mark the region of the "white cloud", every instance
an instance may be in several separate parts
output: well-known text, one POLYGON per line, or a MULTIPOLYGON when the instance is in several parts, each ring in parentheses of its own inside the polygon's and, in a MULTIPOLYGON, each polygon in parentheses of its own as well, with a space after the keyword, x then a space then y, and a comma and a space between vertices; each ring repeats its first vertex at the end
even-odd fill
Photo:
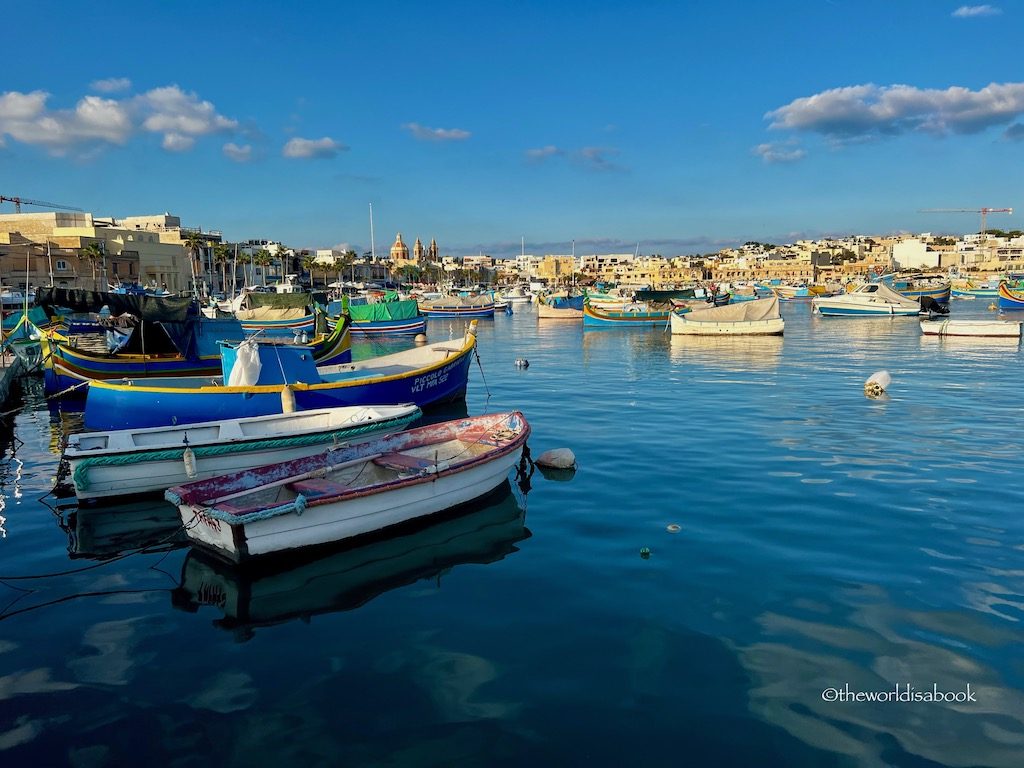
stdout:
POLYGON ((182 152, 190 150, 194 145, 195 141, 194 137, 171 132, 165 134, 162 142, 162 146, 165 150, 173 152, 182 152))
POLYGON ((252 146, 248 144, 240 146, 229 142, 223 145, 222 151, 225 156, 235 162, 242 163, 249 162, 252 158, 252 146))
POLYGON ((65 155, 74 148, 84 155, 93 153, 104 144, 124 145, 136 132, 145 131, 163 134, 162 146, 168 151, 179 152, 191 149, 197 137, 213 133, 236 131, 238 122, 218 114, 211 102, 201 100, 193 93, 183 92, 176 84, 124 99, 111 99, 90 95, 79 100, 74 109, 50 109, 47 104, 51 94, 39 90, 30 93, 8 92, 0 94, 0 143, 6 135, 21 143, 45 147, 53 155, 65 155))
POLYGON ((528 149, 525 151, 525 155, 528 160, 536 162, 541 162, 552 157, 564 155, 565 151, 553 145, 547 145, 543 147, 528 149))
POLYGON ((781 143, 766 143, 760 144, 753 148, 752 152, 767 163, 771 164, 778 163, 790 163, 798 161, 806 156, 806 151, 801 148, 794 146, 792 142, 783 142, 781 143))
POLYGON ((90 89, 104 93, 113 93, 130 90, 131 82, 128 78, 108 78, 94 81, 89 85, 90 89))
POLYGON ((952 16, 958 18, 964 18, 1001 15, 1002 9, 986 4, 975 6, 962 6, 953 11, 952 16))
POLYGON ((327 159, 335 157, 341 151, 346 151, 348 147, 328 137, 324 137, 316 140, 295 137, 289 140, 283 148, 283 155, 288 158, 299 159, 327 159))
POLYGON ((818 133, 839 141, 844 141, 914 132, 936 135, 977 133, 995 125, 1009 123, 1024 113, 1024 83, 993 83, 976 91, 956 86, 945 89, 921 89, 907 85, 880 86, 869 84, 837 88, 798 99, 765 115, 773 129, 785 129, 818 133))
POLYGON ((470 138, 471 134, 468 130, 454 129, 430 128, 414 122, 404 124, 402 127, 413 135, 416 139, 428 141, 461 141, 470 138))

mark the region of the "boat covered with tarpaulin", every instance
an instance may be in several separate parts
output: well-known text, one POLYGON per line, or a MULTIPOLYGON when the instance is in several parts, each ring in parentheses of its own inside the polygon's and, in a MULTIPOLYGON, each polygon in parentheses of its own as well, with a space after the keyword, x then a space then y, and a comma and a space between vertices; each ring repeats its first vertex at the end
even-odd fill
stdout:
POLYGON ((193 542, 235 563, 261 556, 347 540, 432 515, 485 496, 507 481, 510 470, 519 463, 531 429, 522 413, 516 411, 458 419, 413 429, 307 457, 168 488, 164 498, 178 506, 184 528, 193 542))
POLYGON ((489 294, 482 294, 474 296, 443 296, 439 298, 425 299, 418 299, 419 310, 429 318, 446 317, 493 317, 495 310, 495 301, 493 296, 489 294))
POLYGON ((86 428, 97 430, 130 429, 267 415, 292 410, 305 410, 350 405, 372 405, 384 403, 413 403, 421 408, 464 399, 470 367, 476 342, 476 324, 472 320, 463 338, 426 344, 404 351, 347 364, 317 367, 305 346, 277 343, 254 336, 241 344, 221 344, 222 375, 204 380, 186 377, 89 382, 84 418, 86 428))
POLYGON ((684 314, 672 313, 670 321, 672 334, 695 335, 776 335, 784 333, 784 321, 780 314, 778 297, 774 296, 768 298, 746 301, 740 303, 702 309, 694 309, 684 314))
POLYGON ((415 335, 426 331, 426 317, 420 313, 416 299, 397 300, 399 299, 386 299, 372 302, 364 301, 349 301, 345 299, 339 302, 331 302, 328 306, 328 328, 337 323, 340 314, 347 314, 351 319, 351 333, 358 335, 415 335))
POLYGON ((549 296, 543 301, 539 301, 537 305, 537 319, 558 319, 579 320, 583 318, 583 306, 585 302, 585 297, 581 295, 569 297, 559 297, 549 296))

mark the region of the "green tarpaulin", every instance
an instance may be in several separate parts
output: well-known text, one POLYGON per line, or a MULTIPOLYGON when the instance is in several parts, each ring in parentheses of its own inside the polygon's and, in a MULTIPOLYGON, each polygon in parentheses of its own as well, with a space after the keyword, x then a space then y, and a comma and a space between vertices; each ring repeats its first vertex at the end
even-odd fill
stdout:
POLYGON ((383 302, 368 304, 354 304, 349 306, 349 312, 353 322, 367 322, 410 319, 418 316, 417 301, 411 300, 383 302))

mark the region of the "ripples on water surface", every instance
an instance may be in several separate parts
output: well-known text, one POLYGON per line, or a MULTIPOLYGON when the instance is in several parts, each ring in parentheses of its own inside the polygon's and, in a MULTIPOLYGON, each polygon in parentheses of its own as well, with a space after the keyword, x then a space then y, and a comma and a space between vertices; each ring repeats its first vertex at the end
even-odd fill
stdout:
MULTIPOLYGON (((154 548, 91 570, 0 588, 8 616, 0 622, 0 759, 4 764, 97 766, 134 763, 143 752, 160 765, 454 765, 1021 766, 1024 762, 1021 638, 1023 597, 1020 354, 1017 342, 922 339, 914 319, 821 319, 790 303, 785 339, 672 338, 659 330, 584 330, 555 321, 538 324, 530 308, 480 323, 482 373, 473 367, 468 412, 521 408, 533 425, 532 452, 566 446, 575 450, 581 468, 568 483, 534 475, 527 499, 505 490, 462 516, 392 539, 252 573, 235 572, 181 547, 172 509, 156 503, 119 510, 52 511, 37 500, 50 489, 63 417, 50 414, 32 386, 16 422, 16 454, 8 430, 0 473, 7 535, 0 543, 3 576, 75 569, 139 545, 154 548), (886 690, 909 683, 920 690, 974 691, 976 703, 823 702, 823 689, 886 690), (879 368, 891 371, 894 385, 881 401, 864 398, 862 382, 879 368)), ((461 331, 461 322, 430 321, 433 340, 461 331)), ((960 316, 983 316, 983 307, 954 305, 960 316)))

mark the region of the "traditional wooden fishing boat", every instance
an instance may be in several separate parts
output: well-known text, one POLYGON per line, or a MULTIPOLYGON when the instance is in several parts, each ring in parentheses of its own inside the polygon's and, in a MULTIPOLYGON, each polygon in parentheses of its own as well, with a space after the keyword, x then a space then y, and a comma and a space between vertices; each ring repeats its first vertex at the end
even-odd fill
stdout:
POLYGON ((585 327, 663 327, 668 321, 672 310, 668 307, 656 307, 646 304, 630 304, 619 310, 606 310, 592 306, 589 301, 584 301, 583 314, 583 323, 585 327))
POLYGON ((494 298, 489 295, 480 295, 476 296, 449 296, 418 301, 419 310, 429 318, 444 317, 493 317, 495 308, 494 298))
POLYGON ((403 429, 421 416, 421 410, 413 404, 387 406, 350 406, 183 425, 72 434, 64 453, 79 500, 108 499, 163 491, 172 486, 265 464, 311 455, 333 444, 353 443, 403 429))
POLYGON ((1001 282, 998 288, 998 308, 1002 310, 1020 310, 1024 309, 1024 290, 1017 290, 1013 289, 1005 282, 1001 282))
POLYGON ((905 277, 895 277, 891 283, 895 291, 908 298, 919 300, 926 297, 940 304, 948 303, 951 293, 951 284, 949 279, 943 276, 933 275, 913 275, 905 277))
MULTIPOLYGON (((329 547, 309 552, 310 557, 264 558, 241 568, 206 554, 201 548, 194 548, 186 557, 182 567, 180 587, 171 595, 174 606, 190 612, 207 608, 222 615, 213 622, 216 627, 235 632, 238 639, 249 639, 254 629, 297 619, 308 622, 311 616, 356 608, 390 590, 420 581, 440 578, 454 567, 464 564, 486 564, 498 561, 518 550, 516 544, 532 535, 525 525, 525 513, 506 480, 493 494, 468 506, 468 511, 454 516, 437 515, 388 535, 363 537, 356 546, 329 547)), ((181 528, 175 509, 176 528, 181 528)))
MULTIPOLYGON (((220 341, 241 341, 245 336, 242 326, 233 318, 203 319, 190 322, 183 327, 171 326, 173 332, 168 333, 160 323, 139 323, 125 347, 114 353, 95 352, 53 339, 44 339, 44 384, 47 394, 63 391, 85 380, 109 380, 204 376, 216 375, 221 369, 220 341)), ((329 333, 315 337, 306 347, 316 364, 328 366, 346 363, 351 360, 350 328, 342 322, 329 333)))
POLYGON ((329 306, 328 329, 338 323, 337 313, 344 312, 351 318, 351 332, 356 335, 415 335, 426 331, 426 317, 420 313, 415 299, 394 301, 385 301, 373 303, 349 303, 346 309, 341 302, 332 302, 329 306))
POLYGON ((476 340, 476 321, 471 321, 463 339, 436 342, 400 352, 343 365, 317 367, 306 348, 251 339, 238 345, 222 344, 222 376, 204 380, 189 377, 89 382, 84 419, 87 428, 98 430, 130 429, 267 415, 284 411, 383 403, 413 403, 423 408, 464 398, 476 340), (248 368, 239 363, 243 376, 235 378, 236 385, 230 385, 242 345, 252 365, 248 368))
POLYGON ((670 320, 672 333, 687 335, 776 335, 784 333, 784 321, 779 311, 779 298, 774 296, 769 298, 747 301, 732 305, 702 309, 696 309, 684 314, 672 313, 670 320))
POLYGON ((907 316, 918 315, 921 311, 921 304, 916 300, 908 298, 898 293, 883 283, 869 283, 860 286, 852 292, 829 297, 817 297, 812 300, 813 310, 824 316, 907 316))
POLYGON ((531 429, 520 412, 511 412, 467 418, 418 428, 308 457, 199 481, 168 489, 164 498, 178 506, 187 533, 194 542, 236 563, 257 556, 348 539, 442 511, 486 495, 507 480, 509 472, 519 461, 531 429))
POLYGON ((780 285, 771 285, 770 287, 773 293, 779 298, 786 301, 797 300, 811 300, 817 297, 826 297, 832 295, 831 291, 825 286, 817 284, 805 285, 780 285))
POLYGON ((1010 338, 1020 338, 1022 322, 974 320, 941 319, 939 320, 922 320, 920 324, 922 334, 930 336, 940 336, 1010 338))
POLYGON ((556 299, 538 302, 537 307, 537 320, 546 319, 573 320, 580 320, 583 316, 584 296, 576 296, 556 299))

